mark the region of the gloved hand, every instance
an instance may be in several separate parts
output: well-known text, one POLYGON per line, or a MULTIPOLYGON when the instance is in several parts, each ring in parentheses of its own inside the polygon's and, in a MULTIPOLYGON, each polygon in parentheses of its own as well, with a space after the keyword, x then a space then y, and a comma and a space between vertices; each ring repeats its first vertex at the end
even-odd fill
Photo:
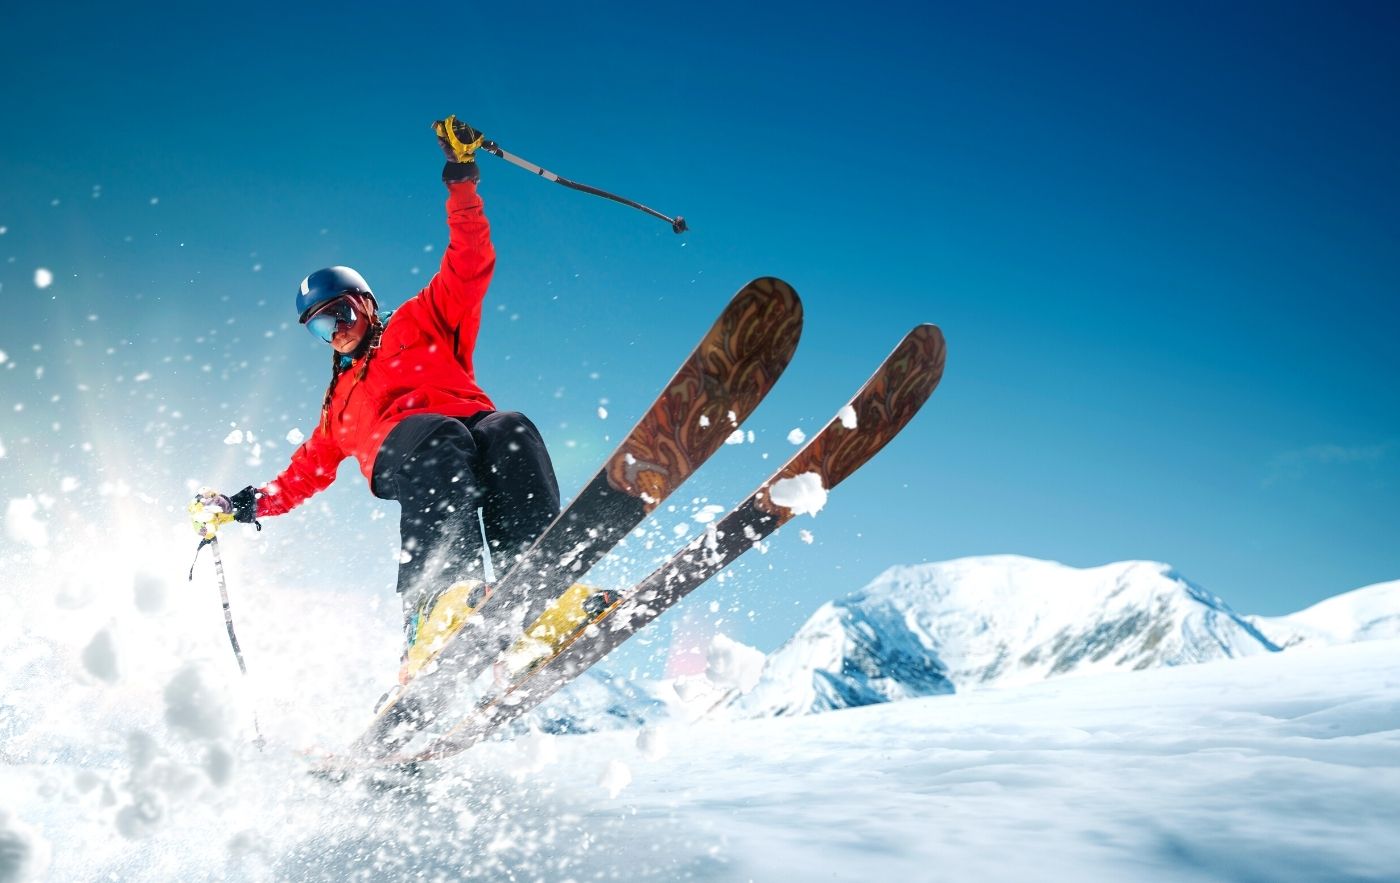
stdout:
POLYGON ((248 486, 229 498, 234 519, 240 523, 256 523, 258 491, 252 486, 248 486))
POLYGON ((433 127, 441 147, 448 160, 443 171, 443 181, 449 184, 464 181, 476 181, 479 177, 479 172, 474 159, 474 153, 484 140, 482 134, 466 123, 456 119, 455 115, 449 115, 446 119, 434 121, 433 127))
POLYGON ((231 521, 256 524, 256 489, 250 486, 230 497, 208 488, 201 489, 188 507, 194 529, 203 538, 211 538, 221 526, 231 521))

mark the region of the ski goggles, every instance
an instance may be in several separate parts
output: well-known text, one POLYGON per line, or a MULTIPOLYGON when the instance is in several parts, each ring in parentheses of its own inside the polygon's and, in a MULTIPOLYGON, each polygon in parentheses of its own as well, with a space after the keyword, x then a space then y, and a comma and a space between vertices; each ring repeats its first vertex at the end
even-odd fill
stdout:
POLYGON ((305 325, 312 334, 325 342, 330 343, 337 331, 346 329, 354 325, 358 317, 355 307, 348 298, 342 298, 332 302, 319 312, 307 319, 305 325))

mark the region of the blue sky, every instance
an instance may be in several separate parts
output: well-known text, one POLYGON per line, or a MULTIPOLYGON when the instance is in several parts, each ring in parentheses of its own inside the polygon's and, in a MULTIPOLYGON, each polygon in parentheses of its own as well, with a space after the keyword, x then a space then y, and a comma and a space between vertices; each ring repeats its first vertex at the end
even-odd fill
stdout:
MULTIPOLYGON (((733 581, 698 594, 693 616, 714 605, 735 635, 770 650, 821 602, 858 587, 888 565, 1012 551, 1087 566, 1131 557, 1164 560, 1245 611, 1278 614, 1360 585, 1400 577, 1400 298, 1397 13, 1381 4, 1065 4, 763 5, 418 6, 406 11, 253 4, 238 10, 140 6, 79 16, 33 7, 8 11, 0 43, 0 302, 2 494, 74 501, 121 481, 143 497, 136 518, 177 523, 190 480, 233 489, 267 480, 286 463, 288 429, 310 429, 328 373, 324 348, 294 324, 293 287, 310 270, 336 262, 358 267, 389 306, 421 288, 445 244, 439 160, 428 122, 454 112, 523 157, 690 219, 688 236, 620 207, 557 188, 486 156, 482 183, 500 257, 478 353, 479 378, 501 406, 528 412, 546 433, 567 495, 588 477, 736 288, 758 274, 788 278, 807 304, 805 337, 783 382, 750 422, 757 443, 724 449, 680 498, 735 503, 791 451, 787 431, 820 427, 913 324, 938 322, 950 341, 945 383, 910 429, 811 520, 812 545, 788 530, 733 581), (222 444, 235 424, 269 443, 252 466, 250 448, 222 444)), ((249 579, 301 579, 391 591, 395 510, 372 499, 351 462, 332 491, 226 554, 249 579)))

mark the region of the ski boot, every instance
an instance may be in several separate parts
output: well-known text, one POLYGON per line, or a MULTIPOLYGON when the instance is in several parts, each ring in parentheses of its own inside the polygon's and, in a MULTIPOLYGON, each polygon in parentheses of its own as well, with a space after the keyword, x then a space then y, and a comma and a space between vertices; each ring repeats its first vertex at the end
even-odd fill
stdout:
POLYGON ((582 584, 575 584, 549 606, 493 667, 494 678, 498 687, 523 678, 552 658, 566 647, 585 629, 622 601, 621 593, 613 590, 595 588, 582 584))
POLYGON ((406 684, 431 663, 442 648, 468 621, 475 612, 492 594, 492 586, 477 580, 465 580, 453 584, 437 595, 425 597, 409 621, 406 631, 406 647, 399 675, 400 684, 406 684))

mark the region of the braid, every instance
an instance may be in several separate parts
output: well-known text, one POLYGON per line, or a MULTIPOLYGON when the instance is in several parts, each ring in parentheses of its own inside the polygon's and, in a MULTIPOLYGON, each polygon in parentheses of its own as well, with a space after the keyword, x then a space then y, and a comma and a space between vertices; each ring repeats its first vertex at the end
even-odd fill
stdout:
MULTIPOLYGON (((370 327, 365 340, 352 360, 357 358, 361 363, 355 377, 355 383, 363 380, 367 372, 371 358, 377 351, 385 326, 377 311, 370 314, 370 327)), ((323 431, 329 431, 330 409, 336 384, 340 376, 348 368, 341 353, 332 352, 332 375, 323 400, 321 415, 321 427, 323 431)))

